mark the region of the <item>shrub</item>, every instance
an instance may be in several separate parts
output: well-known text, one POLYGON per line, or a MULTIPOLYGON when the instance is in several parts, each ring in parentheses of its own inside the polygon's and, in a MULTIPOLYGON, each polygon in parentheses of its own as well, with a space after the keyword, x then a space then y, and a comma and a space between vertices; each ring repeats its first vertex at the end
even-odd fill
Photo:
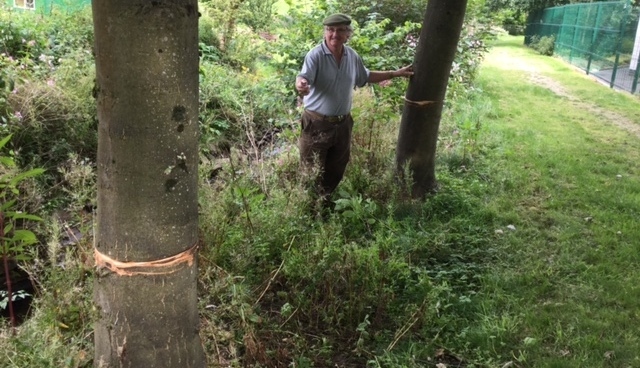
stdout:
POLYGON ((447 89, 446 102, 449 106, 453 101, 463 98, 467 98, 467 93, 474 92, 475 79, 480 66, 488 49, 486 41, 496 36, 491 29, 490 25, 485 23, 477 22, 471 20, 466 22, 462 29, 455 58, 451 70, 447 89))
POLYGON ((536 35, 532 36, 530 41, 529 46, 530 47, 539 53, 546 56, 552 56, 554 52, 555 42, 555 36, 541 36, 536 35))
POLYGON ((246 150, 250 149, 259 156, 259 151, 271 143, 275 135, 288 125, 289 121, 287 117, 290 106, 288 88, 278 75, 270 76, 257 75, 246 71, 237 71, 230 67, 212 63, 203 63, 201 68, 200 103, 201 148, 205 154, 228 153, 230 147, 234 146, 246 150))
POLYGON ((506 31, 511 35, 523 35, 526 24, 526 18, 523 13, 517 10, 509 9, 504 9, 499 11, 498 11, 495 17, 497 21, 502 27, 506 31))
POLYGON ((70 153, 76 153, 84 157, 94 158, 97 145, 97 136, 95 120, 90 111, 84 111, 75 98, 69 93, 69 89, 64 89, 56 85, 54 80, 47 81, 35 81, 24 83, 17 87, 15 93, 10 96, 9 103, 15 115, 21 117, 10 124, 9 129, 14 135, 14 146, 19 153, 18 164, 23 167, 34 166, 42 167, 53 173, 65 161, 70 153))
POLYGON ((97 124, 95 100, 91 97, 94 86, 94 60, 91 51, 93 43, 93 27, 89 8, 79 12, 69 13, 53 13, 45 17, 38 16, 30 12, 9 12, 9 19, 4 11, 0 16, 0 47, 4 52, 0 54, 0 115, 2 123, 0 133, 13 135, 12 143, 16 153, 16 162, 21 168, 40 167, 46 170, 46 174, 39 178, 41 189, 37 189, 45 202, 57 196, 64 196, 63 186, 58 185, 63 179, 58 171, 72 154, 94 161, 97 147, 97 124))

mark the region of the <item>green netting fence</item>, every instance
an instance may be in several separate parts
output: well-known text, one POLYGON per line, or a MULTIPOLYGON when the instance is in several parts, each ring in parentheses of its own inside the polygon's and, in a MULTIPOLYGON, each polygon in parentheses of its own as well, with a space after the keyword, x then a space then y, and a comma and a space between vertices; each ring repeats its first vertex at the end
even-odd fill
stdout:
POLYGON ((606 82, 612 88, 622 89, 636 94, 637 88, 639 73, 638 62, 640 51, 640 29, 638 25, 639 12, 637 7, 632 7, 629 0, 622 1, 608 1, 574 4, 549 8, 529 14, 525 35, 525 45, 545 37, 554 37, 554 53, 569 63, 606 82))

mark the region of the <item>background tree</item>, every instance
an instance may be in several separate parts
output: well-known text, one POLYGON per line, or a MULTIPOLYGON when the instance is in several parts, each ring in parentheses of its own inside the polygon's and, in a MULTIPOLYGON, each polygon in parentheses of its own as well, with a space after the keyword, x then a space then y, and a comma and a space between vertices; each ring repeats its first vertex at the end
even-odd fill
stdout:
POLYGON ((327 6, 331 12, 340 12, 348 14, 354 18, 360 25, 364 25, 368 20, 375 20, 390 19, 389 29, 401 26, 406 22, 421 22, 428 0, 396 0, 380 1, 358 0, 349 0, 345 1, 327 0, 327 6))
POLYGON ((196 0, 163 0, 151 2, 142 0, 97 0, 92 3, 94 20, 99 130, 98 163, 98 207, 95 245, 98 270, 95 285, 95 301, 100 315, 95 327, 95 367, 205 367, 204 356, 198 335, 197 272, 194 251, 198 236, 197 170, 198 156, 198 9, 196 0))
POLYGON ((492 15, 496 19, 497 23, 512 35, 519 35, 524 34, 524 30, 527 22, 526 21, 528 14, 549 7, 564 5, 570 3, 581 2, 577 0, 486 0, 487 13, 492 15))
POLYGON ((497 11, 507 9, 509 10, 526 14, 532 11, 539 10, 549 7, 564 5, 571 3, 583 2, 585 1, 573 0, 487 0, 487 6, 490 11, 497 11))
POLYGON ((435 172, 435 158, 440 120, 449 77, 465 15, 467 0, 430 0, 427 7, 413 65, 415 73, 409 84, 399 134, 396 153, 396 165, 402 177, 407 165, 411 175, 413 197, 420 197, 437 188, 435 172))

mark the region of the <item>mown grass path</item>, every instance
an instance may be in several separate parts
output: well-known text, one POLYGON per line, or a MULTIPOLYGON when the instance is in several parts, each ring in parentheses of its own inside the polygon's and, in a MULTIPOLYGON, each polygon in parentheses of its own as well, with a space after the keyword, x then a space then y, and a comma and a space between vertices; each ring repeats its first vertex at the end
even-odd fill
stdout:
POLYGON ((537 367, 640 367, 640 185, 640 98, 612 90, 558 59, 539 55, 522 45, 522 38, 504 36, 495 42, 481 69, 479 79, 484 96, 490 99, 495 110, 483 124, 484 161, 475 168, 482 177, 491 178, 485 205, 494 211, 503 227, 497 230, 495 243, 500 255, 486 277, 479 325, 472 327, 490 338, 477 343, 498 366, 511 362, 512 366, 537 367), (507 230, 509 223, 516 230, 507 230))

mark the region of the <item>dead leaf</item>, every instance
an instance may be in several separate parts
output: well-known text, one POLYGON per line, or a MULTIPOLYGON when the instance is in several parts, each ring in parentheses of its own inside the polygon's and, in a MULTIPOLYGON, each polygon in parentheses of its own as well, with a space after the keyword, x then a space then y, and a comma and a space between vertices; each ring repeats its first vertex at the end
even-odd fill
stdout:
POLYGON ((611 359, 615 356, 615 352, 613 351, 608 351, 604 353, 605 360, 606 359, 608 360, 611 359))

